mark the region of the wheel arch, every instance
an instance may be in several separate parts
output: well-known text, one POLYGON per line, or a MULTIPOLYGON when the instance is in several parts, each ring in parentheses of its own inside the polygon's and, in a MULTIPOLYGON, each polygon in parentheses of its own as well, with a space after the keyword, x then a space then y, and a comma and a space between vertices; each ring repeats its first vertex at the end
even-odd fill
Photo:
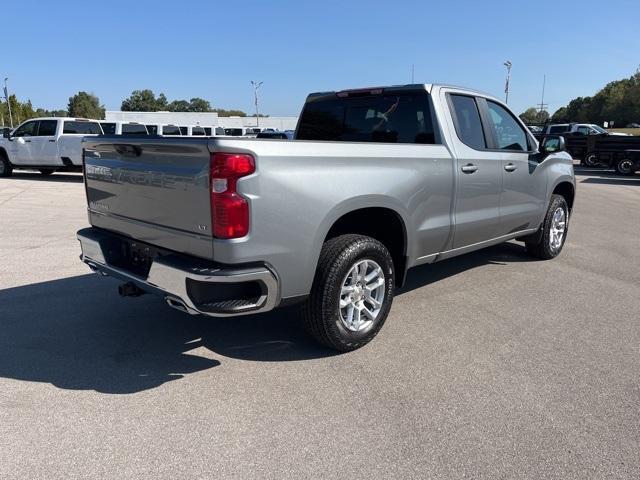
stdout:
POLYGON ((408 262, 407 257, 409 249, 409 240, 406 217, 401 213, 401 209, 386 202, 374 202, 368 201, 358 205, 352 204, 346 209, 344 205, 336 211, 323 230, 322 244, 328 240, 343 234, 351 233, 364 235, 374 238, 384 244, 389 251, 392 257, 396 274, 396 285, 402 286, 405 280, 408 262))
POLYGON ((561 181, 555 185, 552 194, 562 195, 567 203, 570 212, 572 211, 575 197, 575 186, 572 182, 564 180, 566 181, 561 181))

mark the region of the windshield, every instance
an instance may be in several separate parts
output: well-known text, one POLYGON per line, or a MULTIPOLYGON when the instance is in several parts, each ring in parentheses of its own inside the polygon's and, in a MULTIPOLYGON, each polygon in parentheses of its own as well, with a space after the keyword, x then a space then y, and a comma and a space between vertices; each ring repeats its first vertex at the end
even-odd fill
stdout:
POLYGON ((605 129, 597 125, 591 125, 593 129, 594 129, 600 133, 609 133, 605 129))

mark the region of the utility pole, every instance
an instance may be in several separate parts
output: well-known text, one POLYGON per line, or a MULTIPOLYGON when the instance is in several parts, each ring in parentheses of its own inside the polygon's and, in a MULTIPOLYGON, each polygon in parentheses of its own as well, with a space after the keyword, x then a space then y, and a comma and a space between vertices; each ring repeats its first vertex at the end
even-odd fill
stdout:
POLYGON ((259 87, 264 83, 262 81, 258 82, 252 80, 251 82, 250 82, 254 89, 254 97, 256 113, 256 126, 259 127, 259 110, 258 103, 259 105, 258 96, 258 91, 259 87))
MULTIPOLYGON (((540 110, 539 114, 541 115, 544 109, 545 110, 546 110, 548 105, 544 102, 544 88, 547 82, 547 77, 545 74, 542 78, 542 97, 540 100, 540 110)), ((539 120, 542 117, 538 117, 539 120)), ((546 119, 545 123, 548 121, 546 119)))
POLYGON ((541 112, 544 110, 546 110, 547 104, 544 103, 545 88, 546 82, 546 73, 543 77, 542 95, 541 99, 541 103, 539 104, 540 112, 541 112))
POLYGON ((11 107, 7 85, 8 77, 5 77, 4 82, 4 93, 8 108, 9 115, 10 119, 10 127, 13 128, 13 123, 11 107))
POLYGON ((505 103, 508 104, 509 91, 510 85, 510 72, 512 67, 512 63, 508 60, 503 63, 503 64, 507 69, 507 73, 505 85, 505 103))

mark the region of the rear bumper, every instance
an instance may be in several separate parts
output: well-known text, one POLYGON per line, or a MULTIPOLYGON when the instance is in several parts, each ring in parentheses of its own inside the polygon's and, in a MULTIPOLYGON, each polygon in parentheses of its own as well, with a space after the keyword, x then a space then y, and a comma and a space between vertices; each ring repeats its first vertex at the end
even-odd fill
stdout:
POLYGON ((121 261, 114 261, 114 250, 118 250, 117 245, 122 243, 133 242, 116 234, 95 228, 89 228, 78 231, 77 237, 80 242, 82 251, 81 260, 94 271, 133 283, 146 292, 158 294, 164 297, 169 305, 190 314, 200 314, 223 317, 265 312, 274 308, 279 301, 279 284, 276 276, 267 266, 261 265, 236 267, 216 264, 190 256, 165 251, 154 256, 146 275, 135 269, 130 269, 121 261))

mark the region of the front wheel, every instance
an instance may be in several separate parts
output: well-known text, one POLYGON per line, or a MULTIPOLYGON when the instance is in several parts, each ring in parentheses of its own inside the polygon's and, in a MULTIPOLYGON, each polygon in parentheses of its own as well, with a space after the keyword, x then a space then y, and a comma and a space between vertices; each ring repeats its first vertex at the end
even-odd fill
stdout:
POLYGON ((569 222, 569 211, 567 203, 564 196, 553 194, 545 218, 541 227, 542 231, 536 242, 528 242, 525 244, 528 253, 535 257, 546 260, 554 258, 559 255, 564 245, 566 238, 569 222))
POLYGON ((12 175, 13 166, 12 165, 7 158, 3 153, 4 152, 0 152, 0 177, 8 177, 12 175))
POLYGON ((592 168, 597 167, 600 163, 598 159, 597 154, 593 153, 588 153, 584 158, 583 162, 585 166, 592 168))
POLYGON ((329 240, 323 245, 310 296, 305 305, 303 310, 306 329, 317 341, 326 346, 342 352, 351 351, 363 346, 372 340, 381 329, 389 313, 393 300, 395 275, 393 261, 386 247, 380 242, 370 237, 353 234, 347 234, 329 240))

